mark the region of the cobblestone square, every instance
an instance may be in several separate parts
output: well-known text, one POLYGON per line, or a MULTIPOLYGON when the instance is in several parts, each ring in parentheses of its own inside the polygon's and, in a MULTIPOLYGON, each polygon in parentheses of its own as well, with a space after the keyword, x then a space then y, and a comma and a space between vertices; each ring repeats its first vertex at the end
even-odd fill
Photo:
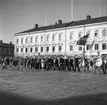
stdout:
POLYGON ((33 72, 27 71, 29 72, 24 71, 22 72, 18 71, 4 70, 0 70, 0 105, 25 105, 107 105, 107 75, 103 75, 102 73, 93 74, 92 72, 80 72, 73 73, 75 72, 71 72, 65 71, 67 72, 53 71, 42 71, 36 72, 38 71, 33 72))

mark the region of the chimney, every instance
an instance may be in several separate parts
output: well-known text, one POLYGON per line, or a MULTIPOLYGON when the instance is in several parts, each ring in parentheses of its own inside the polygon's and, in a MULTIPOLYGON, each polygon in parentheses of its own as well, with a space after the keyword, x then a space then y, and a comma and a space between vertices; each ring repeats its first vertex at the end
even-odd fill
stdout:
POLYGON ((58 22, 58 24, 62 24, 62 20, 59 19, 58 22))
POLYGON ((38 24, 35 24, 35 28, 38 28, 38 24))
POLYGON ((1 41, 0 39, 0 43, 3 43, 2 39, 1 41))
POLYGON ((90 20, 91 18, 90 14, 89 16, 88 14, 86 17, 87 20, 90 20))
POLYGON ((9 43, 12 44, 12 42, 9 43))

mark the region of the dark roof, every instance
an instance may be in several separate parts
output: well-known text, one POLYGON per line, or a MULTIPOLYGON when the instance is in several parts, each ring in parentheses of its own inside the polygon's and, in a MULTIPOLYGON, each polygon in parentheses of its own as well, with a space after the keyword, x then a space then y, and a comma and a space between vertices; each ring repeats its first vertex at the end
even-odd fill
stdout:
POLYGON ((33 28, 22 32, 16 33, 18 34, 22 33, 26 33, 30 32, 39 31, 51 29, 61 28, 64 27, 69 23, 71 23, 69 22, 67 23, 65 23, 54 25, 45 26, 36 28, 33 28))
POLYGON ((32 32, 37 31, 47 30, 52 29, 60 28, 74 26, 82 25, 89 24, 102 22, 106 22, 107 20, 107 16, 105 16, 103 17, 94 18, 82 20, 69 22, 60 24, 57 24, 46 26, 35 28, 30 29, 22 32, 17 33, 17 34, 24 33, 32 32))
POLYGON ((69 25, 68 24, 68 28, 69 26, 73 26, 82 25, 95 23, 106 22, 107 20, 107 16, 103 16, 105 17, 101 17, 89 19, 84 20, 76 21, 69 25))
POLYGON ((5 48, 3 47, 10 48, 14 48, 14 44, 2 43, 0 43, 0 47, 2 47, 5 48))

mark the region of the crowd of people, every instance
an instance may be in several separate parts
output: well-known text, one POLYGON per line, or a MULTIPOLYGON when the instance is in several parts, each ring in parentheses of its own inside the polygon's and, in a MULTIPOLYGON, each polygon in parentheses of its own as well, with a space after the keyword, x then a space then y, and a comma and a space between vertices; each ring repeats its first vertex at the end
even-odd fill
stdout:
MULTIPOLYGON (((24 57, 6 57, 1 61, 3 61, 2 64, 2 70, 7 69, 9 68, 7 67, 11 67, 12 70, 18 70, 22 71, 27 70, 25 71, 31 70, 29 71, 45 70, 50 71, 48 70, 53 70, 53 71, 57 70, 62 71, 66 71, 81 72, 81 70, 88 71, 93 68, 93 69, 96 73, 96 68, 95 64, 97 61, 97 59, 93 57, 89 58, 87 57, 83 57, 76 55, 74 56, 48 56, 46 57, 42 56, 28 57, 22 58, 24 57)), ((107 66, 105 66, 100 68, 102 69, 104 74, 106 74, 106 68, 103 68, 107 66)), ((106 64, 105 62, 104 64, 106 64)))

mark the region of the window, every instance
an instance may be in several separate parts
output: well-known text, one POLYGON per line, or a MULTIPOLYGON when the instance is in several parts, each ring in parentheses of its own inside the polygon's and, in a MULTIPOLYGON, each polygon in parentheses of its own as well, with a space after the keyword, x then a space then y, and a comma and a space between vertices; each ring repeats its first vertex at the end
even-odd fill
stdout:
POLYGON ((41 42, 43 42, 43 36, 41 36, 41 42))
POLYGON ((52 52, 55 52, 55 46, 52 46, 52 52))
POLYGON ((82 32, 79 32, 78 34, 78 38, 80 38, 82 36, 82 32))
POLYGON ((49 39, 49 35, 46 36, 46 40, 48 43, 49 39))
POLYGON ((55 35, 52 36, 52 41, 55 41, 55 35))
POLYGON ((23 38, 21 38, 21 45, 23 42, 23 38))
POLYGON ((28 48, 25 48, 25 52, 27 53, 28 52, 28 48))
POLYGON ((62 34, 59 34, 59 41, 61 41, 62 34))
POLYGON ((23 52, 23 48, 21 48, 21 54, 23 52))
POLYGON ((73 34, 71 31, 70 36, 70 40, 72 40, 73 34))
POLYGON ((106 50, 107 48, 107 44, 105 43, 103 43, 102 46, 102 50, 106 50))
POLYGON ((19 39, 17 39, 16 42, 17 45, 19 43, 19 39))
POLYGON ((38 52, 38 47, 35 47, 35 52, 38 52))
POLYGON ((33 48, 31 46, 30 51, 31 54, 33 52, 33 48))
POLYGON ((94 37, 98 37, 98 30, 96 30, 94 34, 94 37))
POLYGON ((49 47, 46 47, 46 52, 49 52, 49 47))
POLYGON ((16 52, 18 53, 19 52, 19 48, 16 48, 16 52))
POLYGON ((41 47, 41 52, 43 52, 43 47, 41 47))
POLYGON ((28 43, 28 38, 26 38, 26 43, 28 43))
POLYGON ((79 51, 82 51, 82 46, 79 46, 79 51))
POLYGON ((90 44, 87 44, 86 46, 86 50, 90 50, 90 44))
POLYGON ((38 38, 36 35, 35 40, 36 43, 38 39, 38 38))
POLYGON ((99 50, 99 44, 95 44, 94 48, 95 50, 99 50))
POLYGON ((107 35, 107 30, 105 29, 103 29, 102 32, 102 37, 106 37, 107 35))
POLYGON ((70 45, 70 51, 73 51, 73 45, 70 45))
POLYGON ((33 37, 31 37, 30 40, 31 43, 33 43, 33 37))
POLYGON ((57 47, 60 49, 58 49, 60 53, 62 50, 62 46, 57 47))

